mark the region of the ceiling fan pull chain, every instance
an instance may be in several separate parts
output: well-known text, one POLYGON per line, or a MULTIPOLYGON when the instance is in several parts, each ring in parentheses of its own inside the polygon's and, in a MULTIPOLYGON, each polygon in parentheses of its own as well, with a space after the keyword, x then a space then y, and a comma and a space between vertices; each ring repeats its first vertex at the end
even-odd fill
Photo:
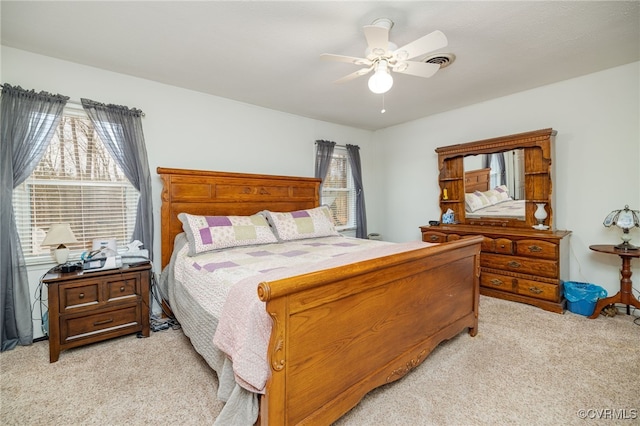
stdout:
POLYGON ((384 114, 386 112, 385 105, 385 101, 384 94, 382 94, 382 105, 381 114, 384 114))

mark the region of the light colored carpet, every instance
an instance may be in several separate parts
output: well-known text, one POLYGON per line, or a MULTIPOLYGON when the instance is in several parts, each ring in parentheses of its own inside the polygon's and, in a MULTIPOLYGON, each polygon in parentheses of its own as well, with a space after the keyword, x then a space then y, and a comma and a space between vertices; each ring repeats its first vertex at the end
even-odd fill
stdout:
MULTIPOLYGON (((593 320, 568 312, 564 315, 549 313, 533 307, 481 296, 479 334, 473 338, 464 333, 441 345, 417 368, 401 380, 373 391, 357 406, 335 424, 340 426, 363 425, 584 425, 640 425, 640 327, 633 323, 633 316, 621 315, 593 320), (585 422, 579 415, 583 409, 589 419, 585 422)), ((46 341, 0 354, 0 422, 4 425, 129 425, 212 424, 222 405, 214 397, 217 386, 216 376, 193 350, 187 338, 178 329, 152 333, 151 338, 139 339, 133 335, 62 352, 57 363, 48 363, 48 345, 46 341)))

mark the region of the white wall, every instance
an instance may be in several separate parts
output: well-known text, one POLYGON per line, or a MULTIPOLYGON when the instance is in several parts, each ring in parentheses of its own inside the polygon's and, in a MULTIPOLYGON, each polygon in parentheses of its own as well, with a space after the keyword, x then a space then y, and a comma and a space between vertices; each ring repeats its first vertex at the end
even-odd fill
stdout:
MULTIPOLYGON (((2 46, 1 81, 24 88, 63 94, 78 102, 82 98, 139 108, 145 112, 143 126, 152 177, 155 225, 154 257, 160 260, 160 203, 161 181, 156 174, 156 167, 168 167, 313 177, 314 173, 315 151, 314 141, 318 139, 332 140, 340 144, 352 144, 360 146, 362 164, 370 163, 372 132, 310 119, 141 79, 102 70, 2 46)), ((35 291, 40 278, 53 264, 30 268, 31 295, 35 291)), ((370 185, 369 181, 375 172, 364 167, 363 185, 365 189, 370 185)), ((40 322, 36 321, 36 337, 40 336, 40 322)), ((159 272, 157 261, 154 271, 159 272)), ((34 317, 40 316, 37 308, 34 317)))
MULTIPOLYGON (((640 89, 639 85, 640 63, 630 64, 425 118, 376 132, 374 136, 375 153, 386 202, 382 204, 384 224, 378 231, 393 241, 420 240, 419 226, 439 217, 439 192, 436 147, 444 146, 551 127, 557 130, 555 158, 554 192, 557 200, 554 215, 557 228, 572 230, 570 280, 596 283, 604 287, 613 295, 618 291, 620 260, 617 256, 598 254, 588 249, 591 244, 619 244, 621 231, 617 228, 603 228, 602 221, 611 210, 623 208, 625 204, 640 210, 640 89)), ((636 297, 640 288, 640 260, 632 263, 635 281, 634 286, 636 297)), ((640 230, 632 230, 633 242, 640 246, 640 230)))

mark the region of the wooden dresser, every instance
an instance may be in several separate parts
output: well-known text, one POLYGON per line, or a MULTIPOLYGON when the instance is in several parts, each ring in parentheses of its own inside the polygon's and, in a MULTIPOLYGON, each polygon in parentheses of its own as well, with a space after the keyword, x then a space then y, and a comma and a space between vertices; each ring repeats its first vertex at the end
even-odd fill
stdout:
POLYGON ((139 266, 92 272, 48 273, 41 281, 48 286, 49 328, 50 362, 56 362, 61 351, 67 349, 137 332, 146 337, 150 335, 149 312, 149 291, 151 263, 139 266))
POLYGON ((570 231, 541 231, 468 225, 420 226, 423 242, 445 242, 482 234, 484 238, 481 249, 481 262, 480 293, 486 295, 533 305, 552 312, 563 313, 567 304, 563 294, 563 282, 569 277, 569 241, 570 231))

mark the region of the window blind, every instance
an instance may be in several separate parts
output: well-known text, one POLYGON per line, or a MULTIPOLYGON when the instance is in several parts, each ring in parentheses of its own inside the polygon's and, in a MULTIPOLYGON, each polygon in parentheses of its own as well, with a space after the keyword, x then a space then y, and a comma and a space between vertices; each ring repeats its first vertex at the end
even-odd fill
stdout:
POLYGON ((355 227, 355 210, 356 212, 354 185, 350 166, 346 149, 335 147, 329 170, 323 183, 322 198, 322 203, 328 205, 332 211, 334 222, 339 230, 349 229, 355 227))
POLYGON ((120 246, 130 242, 135 224, 139 193, 128 181, 99 138, 90 120, 83 111, 66 109, 52 140, 39 164, 29 178, 13 191, 16 222, 25 259, 28 264, 51 261, 50 252, 51 247, 40 245, 52 223, 69 223, 78 243, 67 245, 71 251, 71 259, 79 257, 80 253, 91 249, 93 238, 115 238, 120 246))

